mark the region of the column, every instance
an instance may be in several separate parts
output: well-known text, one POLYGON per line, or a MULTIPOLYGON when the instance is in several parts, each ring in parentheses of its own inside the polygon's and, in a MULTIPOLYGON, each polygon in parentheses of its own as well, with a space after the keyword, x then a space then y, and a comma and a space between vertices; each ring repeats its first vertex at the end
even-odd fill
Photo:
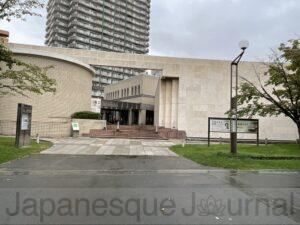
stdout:
POLYGON ((165 127, 165 106, 166 108, 165 101, 166 103, 165 99, 166 95, 165 94, 166 84, 165 80, 160 80, 160 84, 159 97, 158 95, 159 100, 158 105, 159 105, 158 118, 157 120, 159 124, 158 125, 162 127, 165 127))
POLYGON ((106 111, 102 111, 102 116, 103 114, 102 119, 105 120, 107 119, 107 112, 106 111))
POLYGON ((139 125, 145 125, 146 123, 146 110, 140 110, 139 113, 139 125))
POLYGON ((132 110, 129 110, 128 113, 128 125, 132 125, 133 121, 133 117, 132 119, 133 116, 133 114, 132 110))
POLYGON ((177 79, 172 79, 172 102, 171 109, 172 107, 171 124, 172 124, 171 127, 173 129, 178 129, 178 96, 179 80, 177 79))
POLYGON ((165 99, 165 128, 173 128, 171 127, 172 123, 171 121, 172 113, 172 80, 170 79, 166 79, 165 99))

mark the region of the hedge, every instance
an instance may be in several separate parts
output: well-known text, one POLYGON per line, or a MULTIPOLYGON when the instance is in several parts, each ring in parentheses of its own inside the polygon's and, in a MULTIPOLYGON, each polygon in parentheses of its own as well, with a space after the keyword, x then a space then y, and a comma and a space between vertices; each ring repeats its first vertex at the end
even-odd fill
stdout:
POLYGON ((72 119, 88 119, 99 120, 101 118, 101 114, 100 113, 96 113, 88 111, 84 111, 82 112, 77 112, 72 115, 72 119))

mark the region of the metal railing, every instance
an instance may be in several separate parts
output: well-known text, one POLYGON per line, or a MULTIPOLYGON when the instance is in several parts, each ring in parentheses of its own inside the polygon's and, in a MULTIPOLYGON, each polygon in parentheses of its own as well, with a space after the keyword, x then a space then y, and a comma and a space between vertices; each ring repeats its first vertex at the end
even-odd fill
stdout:
MULTIPOLYGON (((70 121, 62 122, 49 122, 33 121, 32 123, 31 132, 31 136, 34 137, 38 135, 41 137, 58 137, 56 138, 63 137, 69 137, 71 133, 71 123, 70 121)), ((16 121, 8 120, 0 120, 0 135, 13 136, 16 134, 16 121)))

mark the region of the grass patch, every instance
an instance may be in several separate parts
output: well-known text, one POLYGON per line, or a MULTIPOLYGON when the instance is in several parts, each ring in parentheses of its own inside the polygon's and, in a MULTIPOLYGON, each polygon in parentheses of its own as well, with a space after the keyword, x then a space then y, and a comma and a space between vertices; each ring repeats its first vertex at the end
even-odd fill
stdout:
POLYGON ((188 145, 183 148, 182 146, 174 146, 170 149, 179 155, 180 155, 202 165, 216 167, 232 169, 248 170, 269 169, 300 169, 300 149, 299 145, 295 144, 286 144, 262 145, 258 147, 254 145, 238 145, 238 154, 234 156, 230 154, 230 145, 213 145, 209 147, 205 145, 188 145), (279 159, 274 160, 268 159, 263 159, 264 157, 268 158, 272 158, 274 157, 279 159), (293 159, 286 159, 284 160, 279 158, 286 158, 287 157, 296 157, 293 159), (261 159, 252 159, 258 157, 261 159))
POLYGON ((0 137, 0 164, 13 160, 22 158, 28 155, 38 153, 42 151, 51 147, 52 143, 51 142, 41 141, 39 145, 36 142, 32 140, 31 142, 31 146, 27 148, 19 149, 15 147, 15 140, 14 138, 6 137, 0 137))

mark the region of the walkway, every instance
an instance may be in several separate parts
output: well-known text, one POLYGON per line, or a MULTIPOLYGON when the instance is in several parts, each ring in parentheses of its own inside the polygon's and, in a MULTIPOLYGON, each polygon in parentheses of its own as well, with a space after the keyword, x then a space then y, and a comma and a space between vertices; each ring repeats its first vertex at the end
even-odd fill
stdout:
POLYGON ((42 154, 56 154, 79 155, 109 155, 132 156, 177 156, 176 154, 169 150, 169 147, 175 144, 175 143, 171 141, 161 140, 141 140, 119 139, 95 139, 85 138, 73 139, 70 138, 66 139, 48 139, 54 143, 53 147, 47 150, 42 152, 42 154))

